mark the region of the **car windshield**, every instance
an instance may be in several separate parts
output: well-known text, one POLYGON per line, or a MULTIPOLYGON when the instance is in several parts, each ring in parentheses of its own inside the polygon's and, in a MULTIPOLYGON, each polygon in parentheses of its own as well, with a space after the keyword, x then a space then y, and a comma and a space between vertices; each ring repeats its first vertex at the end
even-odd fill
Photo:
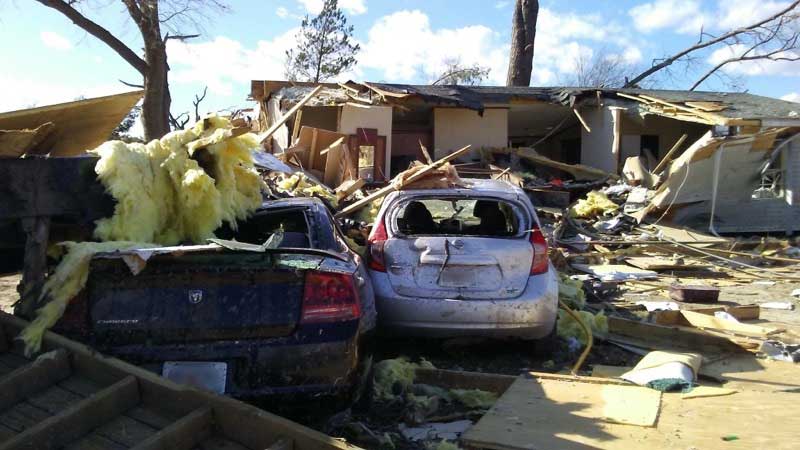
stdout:
POLYGON ((276 232, 280 230, 283 234, 283 238, 277 247, 306 248, 311 248, 309 240, 309 232, 305 214, 305 208, 293 207, 289 208, 278 208, 261 210, 246 220, 238 223, 237 229, 233 230, 226 226, 216 232, 217 236, 224 239, 234 239, 238 241, 260 245, 264 243, 276 232))
POLYGON ((462 235, 485 236, 512 236, 517 234, 519 230, 519 220, 513 205, 501 200, 490 198, 415 198, 400 205, 400 210, 396 216, 396 227, 399 232, 405 235, 462 235))

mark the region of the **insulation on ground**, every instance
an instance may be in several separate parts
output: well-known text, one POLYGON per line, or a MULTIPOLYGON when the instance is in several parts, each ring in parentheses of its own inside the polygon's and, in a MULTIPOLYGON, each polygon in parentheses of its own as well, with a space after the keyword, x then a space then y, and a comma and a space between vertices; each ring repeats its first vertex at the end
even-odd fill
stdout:
POLYGON ((590 191, 585 198, 579 200, 570 210, 571 216, 581 218, 591 218, 614 213, 619 209, 619 206, 608 198, 606 194, 600 191, 590 191))

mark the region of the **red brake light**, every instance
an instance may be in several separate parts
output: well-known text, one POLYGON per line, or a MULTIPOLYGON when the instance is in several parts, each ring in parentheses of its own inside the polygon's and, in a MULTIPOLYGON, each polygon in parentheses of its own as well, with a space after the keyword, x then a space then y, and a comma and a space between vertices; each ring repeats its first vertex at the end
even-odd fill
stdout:
POLYGON ((300 323, 316 323, 342 321, 358 319, 361 313, 358 295, 352 275, 313 271, 306 274, 301 316, 300 323))
POLYGON ((368 267, 373 270, 381 272, 386 272, 384 257, 384 246, 385 242, 388 238, 388 234, 385 226, 384 219, 379 219, 377 224, 373 229, 368 239, 368 267))
POLYGON ((531 231, 530 238, 530 242, 533 248, 533 254, 530 272, 530 275, 536 275, 545 273, 549 270, 548 257, 548 249, 547 242, 543 234, 539 228, 536 228, 531 231))

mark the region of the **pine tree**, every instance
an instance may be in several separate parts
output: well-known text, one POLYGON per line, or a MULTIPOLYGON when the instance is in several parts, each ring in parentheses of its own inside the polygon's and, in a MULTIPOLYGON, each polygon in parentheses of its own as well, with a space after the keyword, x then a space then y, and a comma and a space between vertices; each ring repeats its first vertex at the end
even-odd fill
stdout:
POLYGON ((352 42, 353 26, 348 26, 344 13, 339 9, 337 0, 325 0, 324 5, 320 13, 311 20, 307 15, 301 23, 301 29, 297 35, 297 47, 286 52, 287 63, 286 68, 286 75, 289 80, 296 81, 303 81, 322 82, 328 80, 353 67, 356 63, 356 55, 360 49, 359 44, 352 42))

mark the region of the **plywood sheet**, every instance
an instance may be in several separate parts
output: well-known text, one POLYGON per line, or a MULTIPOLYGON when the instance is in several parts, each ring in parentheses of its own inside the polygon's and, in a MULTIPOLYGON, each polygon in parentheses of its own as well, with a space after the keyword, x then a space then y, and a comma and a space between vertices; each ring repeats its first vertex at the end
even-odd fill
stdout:
POLYGON ((680 393, 663 394, 656 427, 644 427, 612 423, 587 416, 586 412, 593 408, 592 400, 572 387, 564 388, 559 401, 531 396, 530 385, 520 385, 525 391, 515 390, 513 385, 485 416, 461 437, 465 447, 505 450, 556 449, 613 449, 626 450, 640 448, 685 450, 689 448, 710 449, 744 449, 767 448, 771 450, 796 449, 797 430, 800 425, 800 416, 786 412, 794 410, 796 402, 795 394, 741 391, 732 395, 708 397, 700 399, 683 399, 680 393), (721 437, 735 435, 737 440, 726 442, 721 437))
POLYGON ((710 268, 711 266, 707 264, 695 263, 655 256, 653 257, 642 256, 638 257, 631 257, 625 258, 625 262, 630 265, 644 270, 651 270, 655 271, 664 270, 704 270, 710 268))
POLYGON ((86 150, 94 149, 108 139, 111 133, 142 97, 144 91, 136 91, 126 93, 88 99, 65 103, 3 113, 0 113, 0 129, 8 130, 34 129, 50 121, 55 127, 37 147, 52 156, 73 156, 85 153, 86 150))

